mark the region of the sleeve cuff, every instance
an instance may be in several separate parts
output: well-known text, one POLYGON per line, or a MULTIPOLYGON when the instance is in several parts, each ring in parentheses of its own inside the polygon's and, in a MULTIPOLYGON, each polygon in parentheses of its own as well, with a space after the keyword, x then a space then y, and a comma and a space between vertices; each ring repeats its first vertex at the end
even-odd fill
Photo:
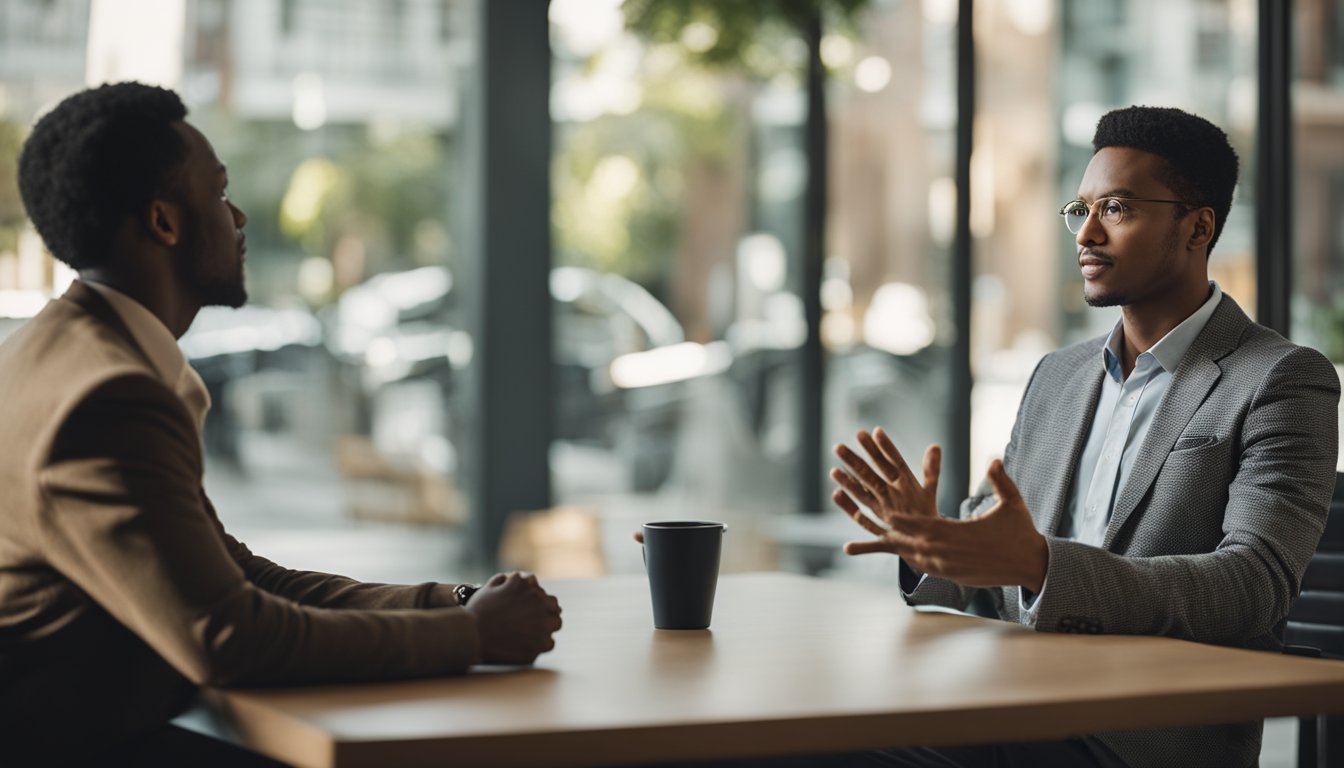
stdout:
POLYGON ((438 608, 459 607, 459 602, 455 593, 456 584, 437 583, 431 582, 420 585, 420 598, 417 602, 417 608, 438 608))
POLYGON ((927 575, 914 569, 906 563, 904 559, 899 559, 899 585, 905 597, 910 597, 923 582, 927 575))
POLYGON ((1048 572, 1042 583, 1041 593, 1035 593, 1023 587, 1018 587, 1019 597, 1019 609, 1020 623, 1026 626, 1034 628, 1036 626, 1041 598, 1047 592, 1049 576, 1048 572))

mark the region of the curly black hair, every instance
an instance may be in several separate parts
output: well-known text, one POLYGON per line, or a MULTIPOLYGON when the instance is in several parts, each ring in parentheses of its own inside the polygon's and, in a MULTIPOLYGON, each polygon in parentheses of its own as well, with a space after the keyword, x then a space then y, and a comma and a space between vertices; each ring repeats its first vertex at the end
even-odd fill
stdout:
POLYGON ((1165 170, 1159 174, 1159 180, 1179 197, 1197 207, 1210 206, 1215 214, 1214 231, 1208 247, 1211 252, 1221 233, 1230 210, 1238 175, 1239 160, 1224 131, 1205 119, 1176 108, 1132 106, 1109 112, 1100 119, 1093 140, 1094 151, 1113 146, 1132 148, 1155 154, 1162 159, 1165 170))
POLYGON ((54 256, 77 270, 105 265, 114 233, 126 218, 143 209, 154 197, 174 190, 176 173, 185 159, 188 147, 172 124, 185 118, 187 111, 176 92, 131 81, 81 91, 67 98, 37 121, 20 154, 18 172, 19 190, 28 215, 54 256))

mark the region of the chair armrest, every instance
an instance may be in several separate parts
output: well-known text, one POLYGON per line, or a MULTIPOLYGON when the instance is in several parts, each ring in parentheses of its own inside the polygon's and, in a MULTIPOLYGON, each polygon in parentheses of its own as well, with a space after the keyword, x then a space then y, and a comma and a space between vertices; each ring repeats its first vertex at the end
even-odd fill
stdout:
POLYGON ((1317 658, 1321 657, 1322 653, 1320 649, 1315 647, 1295 644, 1285 644, 1283 647, 1283 653, 1289 655, 1312 657, 1317 658))

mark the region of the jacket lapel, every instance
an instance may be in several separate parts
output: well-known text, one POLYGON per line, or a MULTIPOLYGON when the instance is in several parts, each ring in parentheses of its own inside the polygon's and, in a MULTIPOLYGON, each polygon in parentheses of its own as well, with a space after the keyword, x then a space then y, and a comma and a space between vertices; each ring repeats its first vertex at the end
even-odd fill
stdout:
POLYGON ((1103 543, 1103 548, 1110 548, 1119 531, 1146 495, 1180 435, 1222 374, 1217 361, 1235 349, 1246 327, 1250 321, 1231 297, 1225 295, 1205 327, 1195 339, 1173 375, 1171 383, 1157 410, 1126 483, 1116 501, 1103 543))
POLYGON ((1096 347, 1096 354, 1089 357, 1089 363, 1078 367, 1060 391, 1057 414, 1087 414, 1084 420, 1059 419, 1060 425, 1073 421, 1074 428, 1071 434, 1063 434, 1059 446, 1066 451, 1058 455, 1058 460, 1051 462, 1055 475, 1040 486, 1048 490, 1041 498, 1041 534, 1050 535, 1056 534, 1061 519, 1068 507, 1067 501, 1072 492, 1080 456, 1094 419, 1104 371, 1100 361, 1103 339, 1096 347))

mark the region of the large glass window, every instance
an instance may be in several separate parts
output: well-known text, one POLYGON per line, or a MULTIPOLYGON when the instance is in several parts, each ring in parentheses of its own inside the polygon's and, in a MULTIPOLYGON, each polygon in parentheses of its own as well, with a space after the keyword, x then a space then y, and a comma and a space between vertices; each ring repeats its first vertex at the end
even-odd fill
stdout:
POLYGON ((226 526, 259 552, 292 567, 310 567, 379 580, 415 581, 456 576, 461 538, 451 535, 469 515, 457 471, 460 373, 473 352, 456 316, 454 208, 459 202, 454 181, 459 136, 457 66, 465 47, 464 4, 434 0, 371 3, 352 0, 238 2, 195 0, 156 4, 152 20, 131 0, 8 0, 0 5, 0 317, 0 334, 22 322, 73 277, 48 257, 19 207, 12 163, 33 118, 85 84, 132 78, 175 88, 229 170, 231 197, 247 214, 249 305, 241 310, 205 308, 180 345, 207 383, 214 401, 204 432, 207 488, 226 526))
MULTIPOLYGON (((551 109, 556 125, 554 177, 557 410, 559 432, 552 454, 557 501, 589 510, 619 542, 631 523, 657 513, 724 517, 736 529, 726 561, 731 569, 796 564, 792 545, 815 539, 831 551, 853 525, 828 508, 813 526, 798 516, 800 423, 799 350, 807 333, 799 290, 807 164, 804 140, 806 48, 795 19, 706 10, 698 21, 667 10, 667 24, 625 29, 617 4, 556 1, 551 6, 555 67, 551 109)), ((827 446, 880 423, 917 456, 929 442, 946 442, 950 345, 949 255, 952 237, 955 7, 943 3, 877 3, 854 19, 826 17, 820 54, 828 72, 829 192, 821 332, 827 355, 821 440, 827 446)), ((607 549, 610 568, 638 567, 638 550, 618 545, 607 549)))
MULTIPOLYGON (((1291 309, 1292 333, 1296 341, 1315 347, 1327 355, 1344 379, 1344 214, 1344 157, 1339 150, 1344 144, 1344 9, 1329 0, 1298 0, 1295 5, 1295 63, 1293 93, 1295 158, 1293 291, 1291 309)), ((1344 472, 1344 453, 1338 467, 1344 472)))
POLYGON ((1255 314, 1254 224, 1256 84, 1256 20, 1253 0, 1131 0, 1103 3, 1072 3, 1049 0, 1021 0, 1017 2, 977 3, 978 107, 972 163, 972 232, 975 242, 972 354, 975 382, 972 398, 972 482, 978 483, 988 462, 1006 446, 1021 395, 1037 361, 1050 350, 1109 332, 1118 320, 1118 309, 1093 309, 1084 304, 1074 241, 1055 213, 1061 204, 1073 198, 1092 153, 1091 141, 1097 121, 1109 109, 1132 105, 1175 106, 1198 114, 1226 129, 1242 163, 1234 205, 1210 262, 1210 276, 1251 315, 1255 314))
POLYGON ((472 349, 459 318, 452 209, 459 202, 454 179, 459 132, 456 61, 465 45, 461 6, 425 0, 391 3, 291 0, 281 3, 240 3, 200 0, 189 6, 182 91, 193 107, 193 118, 229 165, 233 196, 248 213, 250 306, 243 311, 205 310, 182 344, 212 389, 215 404, 207 424, 208 486, 226 523, 276 560, 343 571, 368 567, 379 578, 414 580, 456 572, 458 537, 424 534, 424 527, 444 533, 463 524, 468 514, 457 465, 459 386, 472 349))
MULTIPOLYGON (((828 218, 828 246, 822 290, 823 316, 821 332, 828 353, 825 405, 827 446, 842 441, 853 445, 855 431, 882 426, 916 468, 928 444, 941 443, 946 455, 962 436, 950 433, 949 409, 955 407, 952 386, 953 345, 959 331, 953 324, 951 265, 955 221, 956 3, 919 3, 875 3, 865 11, 852 38, 834 32, 823 40, 822 53, 830 72, 831 197, 828 218)), ((835 510, 826 510, 833 532, 825 543, 834 546, 859 533, 852 523, 835 510)), ((849 570, 890 565, 871 560, 843 558, 834 566, 849 570)), ((828 464, 838 463, 827 450, 828 464)))
MULTIPOLYGON (((205 310, 182 346, 210 384, 215 404, 206 430, 207 486, 229 527, 277 560, 375 578, 410 579, 455 575, 463 538, 452 535, 472 513, 460 474, 465 422, 475 413, 463 386, 475 344, 465 326, 463 207, 461 85, 472 58, 470 3, 436 0, 373 3, 354 0, 180 0, 151 36, 119 23, 130 0, 8 0, 0 4, 0 335, 12 330, 73 277, 47 257, 18 204, 13 160, 33 118, 84 83, 138 76, 177 87, 230 169, 232 194, 248 214, 250 308, 240 312, 205 310)), ((632 27, 620 0, 552 0, 552 184, 555 439, 550 451, 555 502, 573 507, 584 522, 591 570, 638 570, 638 550, 627 543, 630 525, 657 516, 726 518, 733 527, 729 568, 791 566, 790 547, 811 540, 827 562, 852 526, 831 510, 798 528, 801 423, 799 349, 807 333, 800 290, 807 163, 806 47, 795 19, 721 9, 664 35, 632 27)), ((1072 240, 1054 213, 1082 178, 1096 121, 1107 109, 1137 103, 1186 107, 1226 127, 1242 159, 1242 184, 1209 269, 1249 314, 1256 306, 1253 254, 1256 3, 1251 0, 1004 0, 976 2, 977 100, 972 171, 973 313, 969 330, 952 326, 957 2, 873 0, 852 19, 824 18, 821 54, 827 70, 829 188, 820 334, 826 351, 822 443, 849 440, 856 429, 884 425, 913 459, 932 441, 949 446, 969 436, 948 433, 951 409, 968 407, 952 389, 952 343, 969 332, 975 385, 970 395, 972 484, 1005 445, 1026 378, 1043 353, 1108 331, 1117 314, 1084 306, 1072 240)), ((1294 336, 1343 366, 1344 172, 1340 163, 1344 14, 1329 0, 1296 0, 1294 336)))
MULTIPOLYGON (((633 524, 658 515, 724 518, 740 532, 725 558, 735 568, 772 564, 754 545, 771 516, 796 509, 797 394, 791 365, 806 328, 791 266, 801 246, 799 206, 807 174, 801 147, 803 44, 765 21, 718 67, 699 56, 727 32, 709 22, 691 23, 668 38, 630 27, 619 3, 555 1, 550 8, 554 62, 551 109, 555 127, 553 178, 556 439, 551 452, 556 501, 582 508, 620 541, 633 524)), ((608 546, 608 568, 639 568, 636 547, 608 546)))

